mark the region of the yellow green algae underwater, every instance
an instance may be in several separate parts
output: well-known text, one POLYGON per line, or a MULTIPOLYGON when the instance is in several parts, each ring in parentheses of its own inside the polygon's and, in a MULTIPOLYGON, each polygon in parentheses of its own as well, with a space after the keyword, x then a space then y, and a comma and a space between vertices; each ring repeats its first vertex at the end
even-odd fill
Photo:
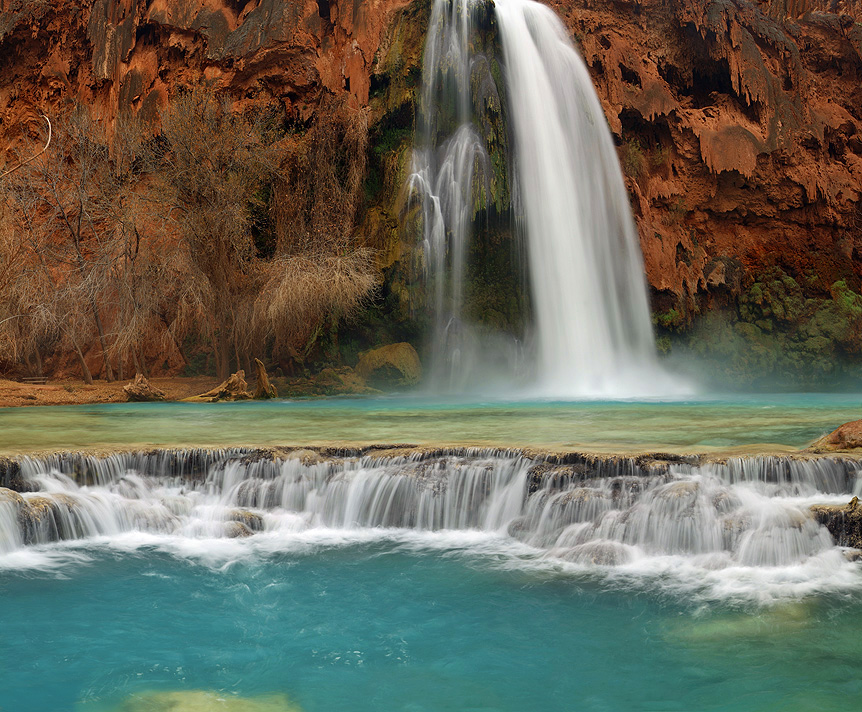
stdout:
POLYGON ((284 695, 268 695, 251 698, 235 697, 224 693, 198 690, 163 692, 158 691, 138 693, 117 707, 115 712, 302 712, 298 706, 291 703, 284 695))

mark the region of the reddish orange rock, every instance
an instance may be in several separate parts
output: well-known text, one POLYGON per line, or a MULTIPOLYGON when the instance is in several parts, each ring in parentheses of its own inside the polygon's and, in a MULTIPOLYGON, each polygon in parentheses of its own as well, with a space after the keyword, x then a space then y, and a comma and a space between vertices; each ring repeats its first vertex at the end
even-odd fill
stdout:
POLYGON ((862 448, 862 419, 845 423, 831 433, 817 440, 809 449, 813 450, 822 451, 850 450, 862 448))

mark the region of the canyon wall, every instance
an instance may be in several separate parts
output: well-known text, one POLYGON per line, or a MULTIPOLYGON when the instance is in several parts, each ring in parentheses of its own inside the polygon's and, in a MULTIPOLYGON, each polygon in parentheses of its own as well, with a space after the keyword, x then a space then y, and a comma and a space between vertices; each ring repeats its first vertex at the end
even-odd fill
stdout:
POLYGON ((859 2, 833 2, 815 5, 757 4, 736 0, 687 0, 683 2, 630 2, 573 4, 551 0, 581 46, 619 146, 640 234, 659 334, 687 333, 682 344, 716 362, 730 376, 779 370, 813 382, 834 373, 841 361, 854 360, 859 351, 862 224, 862 28, 859 2))
MULTIPOLYGON (((745 0, 577 0, 548 0, 570 30, 585 57, 617 143, 640 234, 661 348, 699 353, 719 363, 729 377, 781 368, 814 378, 830 374, 841 357, 856 361, 862 348, 862 62, 862 7, 858 1, 750 3, 745 0)), ((360 339, 400 328, 416 316, 415 276, 422 270, 414 235, 403 230, 398 197, 409 159, 428 0, 323 0, 289 3, 279 0, 94 0, 85 3, 3 0, 0 4, 0 160, 24 130, 36 135, 38 114, 81 101, 109 127, 125 109, 153 118, 177 88, 205 78, 240 105, 279 104, 289 122, 310 123, 324 94, 346 93, 356 106, 369 106, 371 145, 363 235, 377 251, 386 281, 374 314, 357 327, 360 339)))

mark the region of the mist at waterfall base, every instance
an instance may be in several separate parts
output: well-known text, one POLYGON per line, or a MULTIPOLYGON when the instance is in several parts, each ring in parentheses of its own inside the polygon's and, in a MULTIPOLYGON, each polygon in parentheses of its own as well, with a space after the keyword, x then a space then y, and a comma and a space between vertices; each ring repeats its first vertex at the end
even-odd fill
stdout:
POLYGON ((413 169, 407 188, 420 200, 429 286, 435 314, 431 340, 432 382, 435 390, 517 392, 533 396, 568 397, 667 395, 691 390, 660 368, 656 354, 639 243, 611 134, 587 69, 553 10, 529 0, 501 0, 491 6, 502 56, 490 58, 475 48, 481 27, 487 32, 489 5, 469 0, 434 3, 423 64, 423 85, 413 169), (478 214, 490 215, 502 209, 494 195, 502 193, 500 132, 506 135, 511 214, 507 218, 516 237, 512 258, 528 283, 530 318, 519 336, 480 324, 467 308, 469 261, 478 214), (496 66, 502 67, 503 78, 494 78, 496 66))
POLYGON ((491 452, 387 458, 274 459, 229 451, 181 454, 131 454, 85 459, 67 456, 21 460, 21 474, 35 491, 22 495, 52 513, 23 528, 10 501, 0 502, 1 706, 11 710, 146 711, 196 709, 154 704, 161 692, 204 690, 224 699, 248 700, 247 710, 367 711, 522 710, 720 710, 728 712, 853 709, 862 699, 858 662, 862 646, 855 624, 862 611, 862 573, 806 513, 810 502, 844 502, 861 487, 853 462, 756 458, 701 465, 648 466, 612 458, 585 471, 575 462, 564 477, 517 455, 491 452), (295 707, 252 706, 266 695, 285 696, 295 707), (87 473, 92 485, 77 486, 63 472, 87 473), (235 537, 239 525, 254 527, 253 535, 235 537))

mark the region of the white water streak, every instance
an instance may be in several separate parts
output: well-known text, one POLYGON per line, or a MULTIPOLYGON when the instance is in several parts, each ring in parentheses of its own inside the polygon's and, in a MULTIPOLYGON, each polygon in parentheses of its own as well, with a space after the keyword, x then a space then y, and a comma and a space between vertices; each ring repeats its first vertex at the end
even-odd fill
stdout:
MULTIPOLYGON (((643 469, 630 460, 608 460, 595 465, 562 466, 536 471, 536 462, 519 456, 480 451, 474 454, 403 458, 347 458, 305 463, 296 459, 251 461, 231 456, 212 462, 207 473, 189 478, 176 474, 188 469, 175 457, 176 470, 156 473, 134 469, 153 466, 145 457, 119 455, 89 462, 87 470, 114 474, 91 486, 79 486, 62 471, 63 461, 25 460, 21 473, 37 492, 25 492, 21 498, 0 489, 0 568, 25 568, 56 560, 56 550, 81 539, 123 550, 154 545, 177 555, 219 564, 256 552, 292 551, 384 538, 426 541, 429 546, 456 545, 510 551, 513 565, 532 567, 545 560, 631 578, 676 577, 670 586, 710 586, 714 596, 748 594, 753 598, 862 586, 857 566, 844 560, 827 531, 812 518, 808 508, 815 502, 846 502, 859 474, 844 461, 743 458, 697 466, 683 464, 643 469), (29 549, 35 558, 21 555, 29 549)), ((79 468, 84 460, 64 463, 79 468)))

